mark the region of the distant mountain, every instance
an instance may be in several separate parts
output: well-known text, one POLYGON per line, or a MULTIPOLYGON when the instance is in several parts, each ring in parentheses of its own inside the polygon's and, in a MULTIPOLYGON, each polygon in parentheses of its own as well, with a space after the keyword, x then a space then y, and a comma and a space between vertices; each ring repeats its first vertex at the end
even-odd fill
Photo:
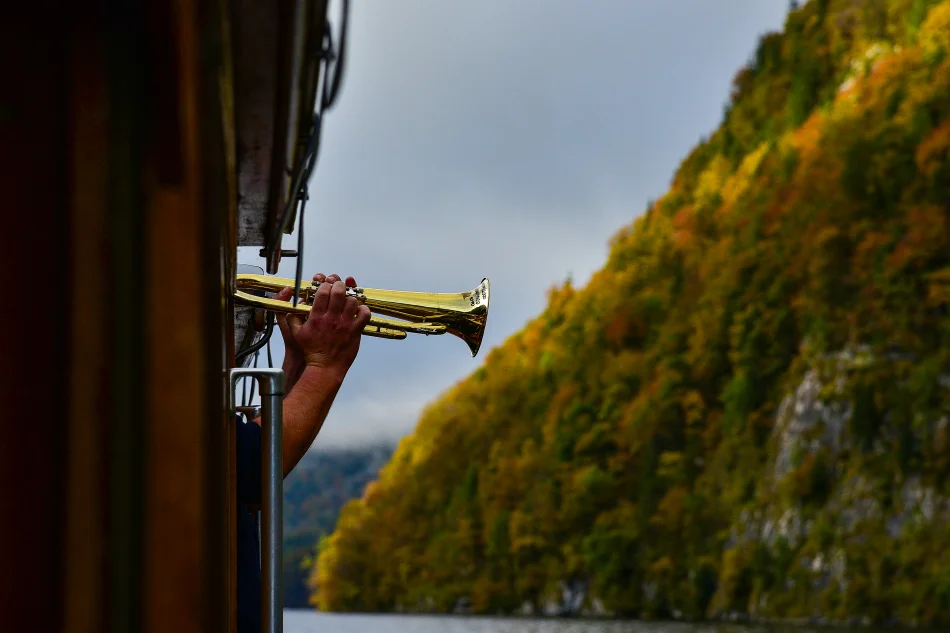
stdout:
POLYGON ((391 456, 394 447, 381 445, 363 448, 310 451, 284 482, 284 546, 283 569, 285 606, 289 608, 309 607, 307 580, 309 572, 305 566, 314 553, 320 538, 333 532, 340 511, 346 502, 361 496, 366 485, 376 478, 379 470, 391 456))
POLYGON ((791 7, 783 32, 764 35, 747 66, 738 71, 721 126, 682 161, 665 195, 614 236, 608 260, 583 289, 568 283, 551 290, 546 310, 486 357, 484 365, 433 402, 361 499, 347 504, 318 558, 315 591, 320 609, 365 611, 592 612, 656 618, 762 617, 897 622, 950 629, 950 0, 813 0, 791 7))

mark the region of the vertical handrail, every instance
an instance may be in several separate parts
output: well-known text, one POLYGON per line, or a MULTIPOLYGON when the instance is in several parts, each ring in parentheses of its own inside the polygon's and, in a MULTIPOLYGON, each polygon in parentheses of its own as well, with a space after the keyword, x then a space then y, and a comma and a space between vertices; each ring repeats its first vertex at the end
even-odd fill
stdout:
POLYGON ((262 584, 261 588, 262 612, 262 633, 282 633, 282 608, 283 600, 281 579, 282 563, 282 486, 283 480, 282 447, 282 401, 284 393, 284 373, 282 369, 270 368, 236 368, 230 370, 232 411, 236 410, 236 387, 238 379, 245 376, 258 379, 261 402, 261 422, 263 438, 262 455, 262 524, 261 528, 262 546, 262 584))

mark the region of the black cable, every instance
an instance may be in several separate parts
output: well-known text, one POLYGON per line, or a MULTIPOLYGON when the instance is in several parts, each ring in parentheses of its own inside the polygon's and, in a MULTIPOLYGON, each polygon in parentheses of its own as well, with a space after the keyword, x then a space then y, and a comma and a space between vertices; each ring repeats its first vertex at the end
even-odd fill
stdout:
MULTIPOLYGON (((309 199, 308 187, 310 178, 316 165, 316 160, 318 155, 322 137, 322 118, 323 106, 314 115, 313 130, 308 142, 306 162, 301 170, 302 182, 295 200, 299 205, 298 214, 299 218, 297 256, 293 302, 293 307, 297 306, 302 278, 304 234, 304 219, 306 204, 309 199)), ((324 102, 328 84, 328 74, 325 75, 319 103, 324 102)))
POLYGON ((331 107, 337 99, 344 74, 346 55, 346 43, 348 27, 349 4, 349 0, 343 0, 340 31, 339 50, 334 71, 334 79, 332 89, 325 103, 325 108, 331 107))
MULTIPOLYGON (((254 399, 257 382, 256 380, 251 380, 251 387, 250 396, 245 404, 248 405, 252 404, 254 399)), ((258 365, 259 351, 256 351, 254 357, 254 361, 253 365, 256 369, 258 365)))
MULTIPOLYGON (((305 204, 309 195, 304 188, 302 197, 294 196, 292 202, 299 202, 301 206, 299 213, 300 223, 298 237, 297 267, 295 277, 295 285, 293 306, 297 306, 302 275, 303 247, 303 224, 305 204)), ((314 132, 308 140, 307 157, 308 161, 298 173, 298 177, 305 176, 304 183, 308 182, 314 163, 312 159, 319 149, 320 139, 319 113, 315 113, 314 132)), ((236 357, 236 363, 240 366, 241 361, 250 354, 256 352, 264 346, 269 344, 269 339, 273 332, 274 316, 272 312, 268 312, 268 321, 264 336, 261 340, 240 353, 236 357)))
POLYGON ((270 340, 268 340, 266 346, 268 364, 268 368, 273 368, 273 361, 271 351, 271 347, 270 340))
MULTIPOLYGON (((275 243, 279 245, 286 223, 290 216, 291 206, 299 203, 299 195, 309 179, 313 163, 313 158, 319 150, 321 119, 319 112, 314 112, 314 119, 313 128, 299 167, 293 177, 290 190, 291 194, 285 206, 281 224, 273 237, 275 243)), ((298 257, 303 256, 298 250, 298 257)))
MULTIPOLYGON (((280 225, 272 236, 271 243, 279 245, 293 204, 299 204, 299 217, 297 259, 293 300, 293 307, 298 305, 302 275, 304 234, 304 213, 309 196, 308 187, 310 178, 316 165, 321 142, 323 113, 334 105, 339 95, 345 68, 347 35, 349 20, 349 0, 343 0, 340 28, 339 53, 335 56, 334 51, 332 30, 328 20, 322 47, 320 53, 320 60, 324 65, 322 86, 318 86, 319 93, 310 136, 299 166, 292 179, 290 198, 285 206, 280 225), (329 78, 332 64, 333 80, 331 86, 329 78)), ((269 366, 273 366, 270 350, 270 338, 273 332, 274 319, 272 313, 268 313, 268 322, 264 335, 261 340, 236 355, 236 361, 239 366, 247 356, 267 346, 269 366)))
MULTIPOLYGON (((325 65, 322 93, 316 101, 318 110, 314 113, 313 129, 298 169, 294 175, 290 189, 291 195, 285 206, 281 221, 272 236, 271 243, 279 244, 289 219, 292 205, 297 204, 299 193, 308 182, 316 162, 320 142, 323 112, 333 105, 338 97, 342 81, 344 64, 346 55, 345 51, 346 33, 348 29, 349 0, 344 0, 341 21, 340 44, 340 52, 338 56, 334 56, 332 31, 328 21, 323 45, 319 55, 325 65), (329 85, 330 66, 332 61, 336 61, 332 86, 329 85)), ((298 249, 298 258, 302 258, 302 252, 298 249)))
MULTIPOLYGON (((300 286, 302 282, 304 231, 304 217, 306 204, 309 199, 308 184, 316 165, 322 138, 322 127, 323 113, 332 103, 337 94, 330 94, 329 73, 329 61, 333 54, 332 33, 328 26, 327 31, 327 44, 324 48, 324 57, 327 61, 327 69, 323 76, 322 88, 317 98, 318 108, 314 115, 313 129, 308 142, 305 160, 300 171, 301 179, 301 185, 295 200, 299 205, 298 243, 293 306, 297 306, 299 299, 300 286)), ((339 91, 341 73, 339 69, 335 72, 333 89, 339 91)), ((348 1, 344 1, 344 7, 343 28, 345 32, 348 9, 348 1)))
POLYGON ((304 228, 304 213, 306 205, 306 198, 310 194, 304 193, 305 198, 301 202, 299 210, 298 242, 297 247, 297 256, 295 276, 295 286, 293 298, 293 306, 296 307, 299 300, 300 286, 302 282, 303 260, 304 228))
POLYGON ((237 354, 235 359, 235 363, 239 368, 242 364, 242 361, 248 356, 256 352, 266 345, 272 335, 274 326, 274 317, 273 313, 269 312, 267 314, 268 320, 264 335, 261 340, 242 351, 237 354))

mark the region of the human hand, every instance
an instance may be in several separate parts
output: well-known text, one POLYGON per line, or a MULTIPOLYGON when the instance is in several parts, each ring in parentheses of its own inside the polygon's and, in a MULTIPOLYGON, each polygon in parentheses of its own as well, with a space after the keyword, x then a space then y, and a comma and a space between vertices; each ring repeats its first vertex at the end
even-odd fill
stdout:
POLYGON ((346 295, 346 287, 356 287, 354 277, 348 277, 344 283, 337 274, 326 276, 318 272, 312 279, 320 284, 314 297, 309 317, 305 321, 296 315, 286 315, 287 325, 295 342, 299 347, 304 363, 301 371, 307 367, 314 367, 333 370, 345 374, 355 359, 359 349, 363 329, 371 318, 371 313, 368 307, 359 303, 357 299, 346 295))
MULTIPOLYGON (((297 342, 289 326, 287 314, 277 312, 275 317, 283 339, 285 351, 282 367, 285 375, 286 389, 289 393, 306 367, 303 350, 297 342)), ((274 300, 289 301, 293 298, 293 288, 286 287, 274 295, 274 300)))

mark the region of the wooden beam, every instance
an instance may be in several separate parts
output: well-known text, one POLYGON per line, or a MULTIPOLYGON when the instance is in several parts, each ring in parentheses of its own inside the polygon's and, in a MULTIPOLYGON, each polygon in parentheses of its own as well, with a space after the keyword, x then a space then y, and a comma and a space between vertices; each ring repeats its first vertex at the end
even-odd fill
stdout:
POLYGON ((220 546, 232 543, 234 524, 230 493, 234 479, 228 475, 234 426, 228 415, 227 367, 230 358, 229 293, 234 267, 234 217, 231 212, 233 174, 229 174, 229 129, 221 117, 227 115, 227 78, 222 72, 220 4, 179 0, 165 4, 157 1, 150 19, 154 59, 172 60, 162 99, 153 100, 153 130, 146 158, 147 314, 149 325, 148 449, 145 614, 149 631, 219 631, 233 626, 233 549, 220 546))
POLYGON ((70 44, 69 142, 65 149, 69 150, 72 229, 71 237, 70 287, 78 289, 71 303, 71 325, 72 358, 68 399, 69 409, 67 439, 71 451, 68 462, 65 549, 66 585, 65 618, 74 633, 94 633, 105 630, 103 609, 106 598, 107 512, 107 455, 106 423, 109 419, 109 326, 112 300, 108 275, 108 151, 109 147, 108 102, 104 44, 96 17, 102 7, 87 7, 84 18, 73 23, 70 44))
POLYGON ((61 149, 66 132, 66 31, 58 20, 50 20, 49 8, 41 2, 25 4, 0 22, 0 54, 4 68, 0 91, 0 178, 4 226, 3 268, 9 279, 44 280, 37 283, 26 282, 8 296, 2 315, 5 335, 1 403, 9 426, 0 447, 0 512, 4 518, 5 549, 0 584, 0 631, 61 630, 63 625, 62 530, 63 523, 66 398, 70 354, 68 312, 73 289, 64 274, 68 267, 66 156, 61 149))

